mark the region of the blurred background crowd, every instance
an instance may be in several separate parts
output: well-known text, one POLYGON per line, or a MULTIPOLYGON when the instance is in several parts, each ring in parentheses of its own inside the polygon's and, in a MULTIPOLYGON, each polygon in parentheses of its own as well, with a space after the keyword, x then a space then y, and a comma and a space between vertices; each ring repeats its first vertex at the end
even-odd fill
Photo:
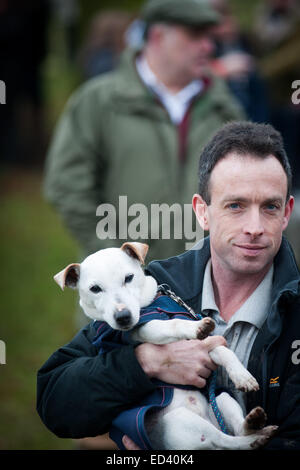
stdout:
MULTIPOLYGON (((5 104, 0 105, 0 186, 2 215, 1 234, 1 257, 4 261, 1 278, 3 292, 1 298, 0 339, 6 342, 6 365, 0 365, 0 449, 70 449, 76 447, 73 441, 58 439, 45 429, 35 411, 35 376, 38 368, 56 348, 70 339, 78 327, 74 319, 76 300, 71 292, 61 297, 52 282, 52 275, 68 263, 77 259, 79 243, 69 232, 54 209, 45 200, 42 189, 46 156, 55 125, 71 93, 84 82, 113 70, 119 65, 124 49, 143 46, 143 24, 139 15, 142 0, 26 0, 0 0, 0 78, 6 85, 5 104)), ((286 149, 292 164, 296 207, 287 235, 300 262, 300 106, 292 102, 292 83, 300 78, 300 0, 258 0, 247 2, 240 0, 209 0, 213 7, 220 14, 221 20, 214 30, 215 45, 210 64, 213 73, 226 82, 232 96, 240 105, 246 117, 253 121, 270 123, 282 133, 286 149)))

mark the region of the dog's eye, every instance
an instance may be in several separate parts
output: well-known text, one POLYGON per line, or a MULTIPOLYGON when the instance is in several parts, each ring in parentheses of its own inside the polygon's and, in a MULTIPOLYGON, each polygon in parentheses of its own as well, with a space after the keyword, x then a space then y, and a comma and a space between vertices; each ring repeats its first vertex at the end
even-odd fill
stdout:
POLYGON ((97 293, 101 292, 103 290, 99 287, 101 286, 95 285, 91 287, 90 290, 92 292, 96 294, 97 293))
POLYGON ((127 275, 125 278, 125 283, 130 283, 132 280, 134 276, 133 274, 129 274, 131 275, 127 275))

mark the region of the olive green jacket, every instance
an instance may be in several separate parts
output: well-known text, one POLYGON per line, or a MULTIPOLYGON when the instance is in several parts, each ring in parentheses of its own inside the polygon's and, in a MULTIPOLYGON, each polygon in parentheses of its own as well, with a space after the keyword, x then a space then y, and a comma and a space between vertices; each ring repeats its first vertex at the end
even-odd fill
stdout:
MULTIPOLYGON (((186 239, 182 240, 181 233, 170 228, 170 233, 151 233, 151 204, 190 204, 193 195, 197 190, 197 177, 198 161, 201 150, 213 133, 226 121, 244 118, 242 112, 221 80, 211 76, 209 86, 193 100, 189 115, 187 138, 182 152, 178 128, 171 121, 167 112, 157 99, 144 85, 138 75, 134 63, 135 52, 127 50, 124 55, 119 69, 86 82, 71 97, 56 128, 47 158, 45 176, 45 197, 54 204, 67 226, 87 253, 109 246, 118 246, 130 238, 134 224, 138 233, 143 229, 141 241, 148 241, 150 248, 148 260, 165 257, 184 251, 186 239), (101 220, 104 227, 109 213, 110 219, 104 230, 115 227, 106 240, 97 238, 96 228, 101 220), (126 202, 129 213, 125 209, 119 218, 119 196, 124 196, 122 203, 126 202), (140 218, 148 214, 148 224, 139 225, 140 218), (131 206, 137 202, 145 206, 131 206), (178 156, 184 154, 184 163, 178 156), (100 211, 97 216, 96 209, 101 205, 100 211), (102 206, 109 203, 113 206, 102 206)), ((182 222, 183 239, 185 227, 182 222)))

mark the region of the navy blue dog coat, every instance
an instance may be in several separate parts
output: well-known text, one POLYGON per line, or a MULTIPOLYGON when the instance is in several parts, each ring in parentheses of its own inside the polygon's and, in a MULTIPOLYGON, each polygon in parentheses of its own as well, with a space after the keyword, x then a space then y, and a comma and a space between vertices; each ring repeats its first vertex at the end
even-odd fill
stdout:
MULTIPOLYGON (((152 380, 157 386, 155 391, 149 394, 135 407, 122 412, 114 419, 110 432, 110 436, 117 444, 120 449, 125 450, 122 441, 122 437, 126 434, 143 450, 153 450, 145 428, 145 419, 146 413, 150 410, 158 409, 166 407, 172 400, 175 386, 156 380, 152 380)), ((196 320, 184 307, 179 305, 167 295, 160 295, 148 306, 142 309, 140 315, 138 326, 155 319, 164 320, 175 319, 196 320)), ((129 338, 129 333, 113 329, 105 322, 96 321, 94 325, 98 331, 93 343, 101 354, 108 352, 125 344, 132 344, 129 338)), ((177 388, 195 389, 195 387, 188 386, 176 385, 177 388)))

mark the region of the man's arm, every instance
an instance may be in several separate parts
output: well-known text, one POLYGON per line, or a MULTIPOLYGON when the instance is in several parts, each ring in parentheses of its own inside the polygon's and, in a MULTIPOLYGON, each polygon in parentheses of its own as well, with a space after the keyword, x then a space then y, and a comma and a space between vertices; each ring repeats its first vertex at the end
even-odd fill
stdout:
POLYGON ((112 421, 120 412, 136 403, 146 394, 151 392, 155 388, 143 371, 136 359, 133 346, 124 346, 106 354, 98 355, 96 349, 91 342, 96 333, 93 326, 89 324, 80 331, 70 343, 61 348, 53 354, 38 372, 37 381, 37 410, 44 424, 57 436, 67 438, 79 438, 99 435, 108 431, 112 421))
POLYGON ((186 340, 160 346, 145 344, 139 346, 135 349, 131 346, 126 346, 98 356, 96 348, 91 343, 96 333, 91 323, 79 332, 71 342, 54 353, 38 372, 37 385, 37 410, 44 424, 59 437, 72 438, 78 438, 103 434, 109 430, 112 420, 122 411, 139 402, 141 398, 156 389, 149 378, 155 377, 169 383, 188 384, 203 387, 214 366, 207 352, 216 345, 224 344, 224 338, 215 336, 202 341, 196 340, 186 340))

